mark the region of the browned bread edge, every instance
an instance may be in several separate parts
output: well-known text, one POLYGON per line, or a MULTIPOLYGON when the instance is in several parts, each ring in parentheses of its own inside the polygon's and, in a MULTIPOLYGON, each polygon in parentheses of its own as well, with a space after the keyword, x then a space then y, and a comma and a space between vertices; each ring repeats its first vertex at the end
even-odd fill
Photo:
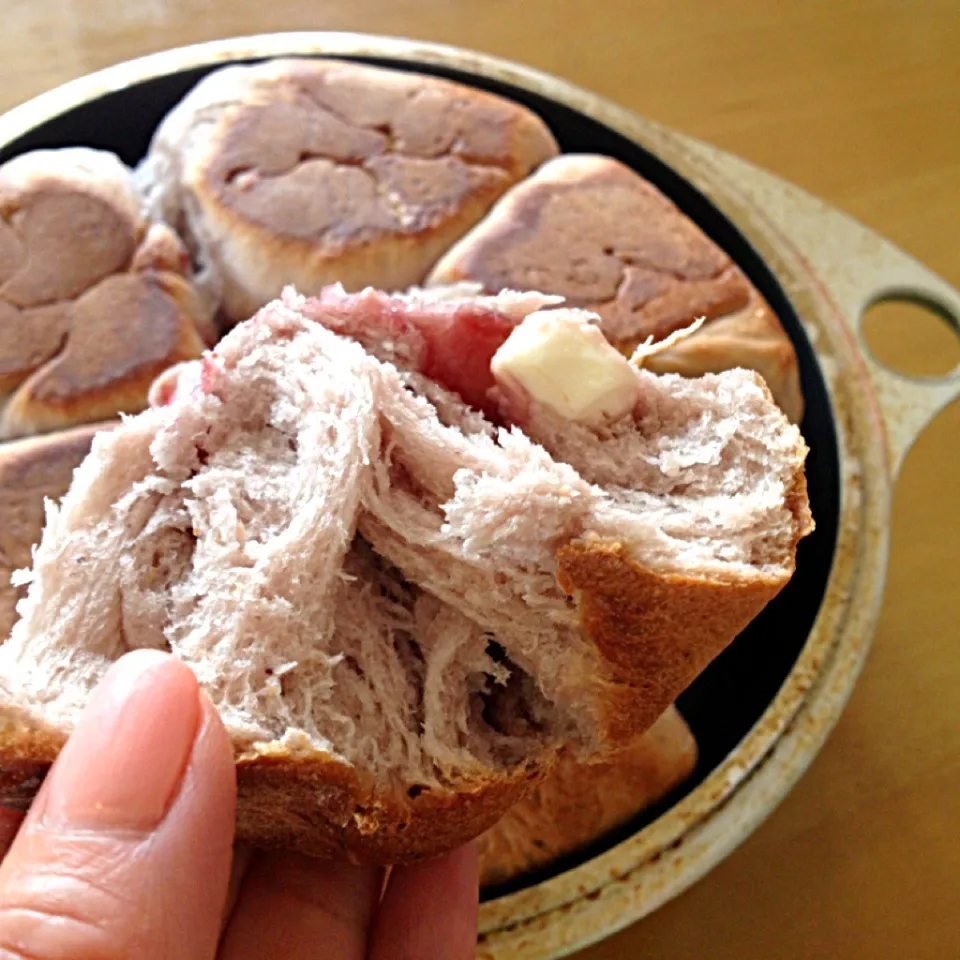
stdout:
POLYGON ((563 590, 576 599, 583 632, 592 640, 620 682, 610 688, 608 732, 614 740, 624 740, 650 727, 715 657, 719 655, 788 583, 794 571, 797 543, 814 528, 806 493, 806 475, 800 468, 786 497, 786 505, 795 519, 789 563, 778 572, 758 575, 746 580, 724 580, 656 572, 632 559, 624 543, 598 540, 574 541, 558 549, 558 580, 563 590))
MULTIPOLYGON (((540 769, 520 769, 484 780, 467 790, 429 788, 414 796, 389 798, 374 796, 373 783, 364 784, 352 767, 317 752, 295 753, 270 745, 262 751, 242 754, 236 760, 238 796, 236 840, 255 847, 290 849, 315 857, 345 859, 359 863, 397 864, 440 855, 478 836, 491 826, 540 776, 540 769)), ((0 712, 0 807, 25 810, 33 799, 65 741, 62 734, 18 711, 7 709, 0 712)))

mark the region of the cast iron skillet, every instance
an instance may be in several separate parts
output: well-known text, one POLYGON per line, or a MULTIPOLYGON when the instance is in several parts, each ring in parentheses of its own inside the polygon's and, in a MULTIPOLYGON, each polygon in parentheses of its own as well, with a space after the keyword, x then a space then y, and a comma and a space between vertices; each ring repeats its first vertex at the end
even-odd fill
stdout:
MULTIPOLYGON (((763 714, 789 674, 807 638, 823 600, 837 539, 839 508, 839 453, 827 388, 795 308, 770 268, 730 220, 699 190, 649 151, 588 116, 530 91, 475 74, 425 63, 367 57, 348 58, 398 69, 409 69, 444 77, 490 91, 527 105, 545 120, 564 152, 602 153, 620 160, 657 186, 740 266, 778 315, 797 352, 806 411, 801 428, 810 448, 807 470, 810 502, 817 530, 799 545, 796 574, 786 588, 679 699, 678 706, 698 742, 699 760, 693 775, 671 795, 618 829, 573 854, 507 884, 483 891, 490 900, 549 878, 591 859, 641 829, 687 795, 730 754, 763 714)), ((32 149, 84 145, 112 151, 132 166, 142 158, 159 121, 214 65, 153 78, 106 94, 47 121, 0 149, 0 163, 32 149)))

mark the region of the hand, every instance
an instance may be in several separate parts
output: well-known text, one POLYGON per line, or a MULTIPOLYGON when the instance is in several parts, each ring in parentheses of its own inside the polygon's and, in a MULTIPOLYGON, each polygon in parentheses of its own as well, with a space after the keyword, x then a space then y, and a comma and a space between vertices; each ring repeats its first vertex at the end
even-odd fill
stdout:
POLYGON ((233 833, 236 796, 233 754, 225 729, 187 666, 157 651, 137 651, 116 662, 94 694, 22 824, 19 815, 0 811, 0 845, 8 850, 0 868, 0 960, 112 960, 126 957, 141 960, 387 960, 467 960, 474 956, 478 905, 476 852, 473 844, 437 861, 393 869, 385 888, 382 870, 314 860, 287 853, 233 853, 233 833))

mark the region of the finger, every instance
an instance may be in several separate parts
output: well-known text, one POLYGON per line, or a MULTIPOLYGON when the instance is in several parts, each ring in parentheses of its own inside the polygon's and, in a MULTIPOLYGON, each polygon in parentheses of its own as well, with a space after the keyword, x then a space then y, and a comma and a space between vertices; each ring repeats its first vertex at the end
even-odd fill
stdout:
POLYGON ((221 948, 221 960, 259 960, 267 956, 287 960, 365 960, 368 933, 379 898, 383 872, 376 868, 316 860, 295 854, 264 853, 253 856, 221 948))
POLYGON ((0 808, 0 860, 6 855, 16 836, 24 817, 21 812, 0 808))
POLYGON ((180 662, 156 651, 137 651, 115 663, 91 698, 40 792, 0 870, 0 954, 42 960, 107 960, 135 957, 145 960, 207 960, 214 955, 227 890, 235 812, 235 779, 232 750, 226 732, 209 702, 200 695, 194 674, 180 662))
POLYGON ((234 850, 221 928, 221 936, 226 929, 234 910, 241 888, 246 876, 252 856, 252 851, 247 847, 238 845, 234 850))
POLYGON ((371 960, 473 960, 476 950, 479 904, 478 858, 476 845, 472 843, 440 859, 394 868, 372 931, 369 955, 371 960))

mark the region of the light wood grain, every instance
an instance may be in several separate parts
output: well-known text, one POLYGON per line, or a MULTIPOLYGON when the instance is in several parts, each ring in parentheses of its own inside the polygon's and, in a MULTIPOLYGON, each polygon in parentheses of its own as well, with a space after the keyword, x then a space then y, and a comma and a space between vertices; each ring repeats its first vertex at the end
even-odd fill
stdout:
MULTIPOLYGON (((145 0, 6 0, 0 41, 0 107, 6 108, 57 83, 131 56, 201 39, 284 29, 353 29, 420 37, 489 51, 561 75, 651 117, 732 151, 799 184, 866 222, 960 287, 960 5, 954 0, 811 0, 780 6, 743 0, 522 0, 145 0)), ((824 752, 785 803, 758 833, 704 881, 649 919, 584 954, 584 958, 647 957, 662 960, 817 958, 836 960, 943 960, 960 955, 960 437, 960 404, 937 419, 910 456, 898 488, 893 521, 893 549, 886 604, 871 658, 851 704, 824 752)), ((915 365, 938 363, 954 344, 884 323, 887 348, 915 365)))

